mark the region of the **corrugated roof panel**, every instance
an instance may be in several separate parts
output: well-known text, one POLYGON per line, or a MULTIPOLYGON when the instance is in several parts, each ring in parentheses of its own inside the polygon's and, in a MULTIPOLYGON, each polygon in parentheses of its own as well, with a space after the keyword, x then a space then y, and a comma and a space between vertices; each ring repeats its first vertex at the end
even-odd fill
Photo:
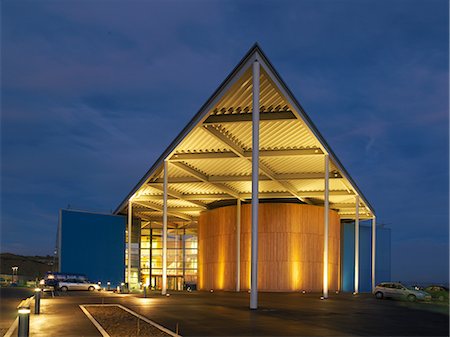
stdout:
POLYGON ((136 213, 140 213, 144 214, 149 217, 162 217, 162 212, 153 211, 148 209, 141 209, 136 213))
MULTIPOLYGON (((354 196, 350 196, 342 195, 341 196, 335 195, 331 195, 329 198, 330 202, 333 203, 353 203, 355 202, 355 198, 354 196)), ((324 198, 320 199, 323 200, 323 199, 324 198)))
MULTIPOLYGON (((289 182, 295 187, 297 191, 313 191, 324 190, 324 179, 306 179, 302 180, 293 180, 289 182)), ((330 179, 329 182, 329 189, 332 190, 342 190, 342 183, 338 180, 340 179, 330 179)))
MULTIPOLYGON (((168 207, 196 207, 198 206, 194 204, 189 201, 181 199, 173 199, 171 198, 167 200, 168 207)), ((154 199, 147 201, 150 203, 149 204, 162 208, 163 206, 163 199, 161 194, 161 198, 153 200, 154 199)), ((146 202, 145 202, 137 202, 145 206, 146 202)), ((143 207, 141 206, 136 206, 139 207, 143 207)))
POLYGON ((278 182, 270 180, 266 180, 268 181, 260 181, 259 184, 259 190, 261 193, 268 192, 286 192, 286 188, 285 188, 278 182))
POLYGON ((267 157, 261 158, 261 162, 265 165, 269 167, 274 172, 279 174, 296 173, 302 172, 303 173, 313 173, 324 172, 324 161, 323 156, 315 155, 311 156, 275 157, 267 157))
MULTIPOLYGON (((168 168, 168 177, 171 178, 185 177, 187 176, 186 172, 169 163, 168 168)), ((161 173, 161 177, 163 176, 161 173)))
POLYGON ((175 153, 181 153, 204 152, 220 152, 229 151, 230 149, 215 137, 201 127, 196 127, 177 147, 175 153))
POLYGON ((170 188, 184 194, 218 194, 223 193, 221 189, 211 184, 200 182, 198 183, 181 183, 183 184, 172 183, 170 184, 170 188))
POLYGON ((146 185, 142 185, 137 194, 137 196, 144 195, 162 195, 162 192, 158 189, 145 184, 146 185))
POLYGON ((187 164, 195 169, 200 171, 205 174, 209 176, 226 175, 247 175, 251 174, 251 162, 244 158, 228 158, 224 159, 204 160, 190 160, 187 164))
MULTIPOLYGON (((253 90, 251 69, 248 69, 240 79, 234 84, 229 92, 223 96, 211 111, 211 114, 216 115, 226 114, 247 113, 252 110, 252 90, 253 90)), ((288 105, 286 100, 275 87, 263 69, 261 69, 260 76, 260 106, 263 111, 268 111, 285 107, 288 105)))
MULTIPOLYGON (((279 149, 293 149, 317 147, 319 146, 318 141, 314 139, 299 120, 280 120, 278 121, 266 121, 260 123, 260 150, 279 149)), ((220 125, 220 130, 230 138, 241 146, 244 150, 248 151, 252 149, 252 123, 228 123, 220 125)))
MULTIPOLYGON (((280 183, 274 181, 268 180, 264 181, 259 181, 259 189, 260 193, 277 192, 284 192, 287 190, 281 186, 280 183)), ((235 190, 239 191, 239 193, 251 193, 252 187, 252 182, 250 181, 240 181, 236 182, 230 182, 225 185, 229 186, 235 190)))

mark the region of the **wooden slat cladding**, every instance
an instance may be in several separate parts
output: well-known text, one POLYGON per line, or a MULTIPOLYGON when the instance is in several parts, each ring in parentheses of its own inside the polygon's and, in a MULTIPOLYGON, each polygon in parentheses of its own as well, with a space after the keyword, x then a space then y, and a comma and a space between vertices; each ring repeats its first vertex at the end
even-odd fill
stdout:
MULTIPOLYGON (((323 258, 324 208, 319 206, 283 203, 265 203, 259 205, 259 235, 258 288, 262 291, 322 291, 323 258)), ((198 282, 199 289, 207 290, 212 289, 235 290, 236 282, 236 209, 234 205, 201 212, 198 225, 199 249, 199 259, 198 282)), ((329 215, 329 287, 331 291, 339 289, 340 233, 340 219, 337 212, 330 210, 329 215)), ((251 205, 245 203, 242 207, 241 216, 241 290, 248 290, 250 283, 251 216, 251 205)))

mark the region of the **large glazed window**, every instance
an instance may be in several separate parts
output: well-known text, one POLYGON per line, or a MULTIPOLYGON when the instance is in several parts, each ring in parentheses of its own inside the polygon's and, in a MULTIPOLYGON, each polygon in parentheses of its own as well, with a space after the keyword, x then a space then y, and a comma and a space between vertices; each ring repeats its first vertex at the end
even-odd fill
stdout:
MULTIPOLYGON (((169 228, 167 242, 167 266, 168 288, 172 290, 181 290, 195 287, 197 282, 197 256, 198 252, 197 245, 197 232, 196 228, 169 228)), ((154 289, 160 289, 162 282, 162 229, 158 226, 149 223, 141 230, 141 250, 140 254, 141 258, 141 281, 143 285, 147 285, 154 289)))

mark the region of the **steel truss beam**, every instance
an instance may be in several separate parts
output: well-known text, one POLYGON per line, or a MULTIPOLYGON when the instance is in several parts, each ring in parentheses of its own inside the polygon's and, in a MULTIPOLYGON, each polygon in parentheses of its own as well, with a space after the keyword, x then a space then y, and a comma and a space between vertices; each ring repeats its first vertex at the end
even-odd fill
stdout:
MULTIPOLYGON (((209 152, 187 153, 177 153, 173 155, 170 159, 171 162, 191 160, 201 160, 218 159, 235 158, 239 158, 240 156, 233 152, 230 151, 226 152, 209 152)), ((274 150, 260 150, 260 157, 290 157, 318 155, 324 154, 320 148, 309 148, 307 149, 296 149, 274 150)), ((243 157, 251 159, 251 151, 242 151, 242 155, 243 157)))
POLYGON ((179 162, 173 162, 172 165, 182 170, 187 173, 203 182, 208 184, 223 191, 231 196, 235 198, 239 198, 239 194, 235 191, 228 187, 220 183, 214 183, 209 181, 207 176, 200 172, 183 163, 179 162))
MULTIPOLYGON (((247 158, 245 155, 245 151, 238 145, 217 129, 213 127, 204 126, 204 129, 221 141, 226 145, 237 155, 242 158, 245 158, 251 161, 251 158, 247 158)), ((281 181, 277 180, 276 175, 274 172, 262 163, 259 163, 259 169, 261 172, 272 180, 279 183, 284 188, 288 191, 295 197, 304 202, 312 203, 297 194, 294 187, 287 181, 281 181)))
MULTIPOLYGON (((227 199, 231 199, 229 194, 223 193, 216 193, 214 194, 182 194, 182 200, 188 201, 209 200, 227 199)), ((292 194, 288 192, 263 192, 259 194, 259 198, 267 199, 276 198, 292 198, 292 194)), ((307 198, 323 197, 325 191, 321 190, 322 191, 301 191, 295 192, 302 197, 307 198)), ((330 196, 352 196, 355 194, 349 192, 345 190, 330 190, 329 192, 330 196)), ((142 201, 161 200, 161 196, 149 195, 150 196, 141 195, 140 197, 132 200, 137 202, 142 201)), ((242 193, 237 195, 239 199, 251 199, 251 193, 242 193)), ((172 197, 173 200, 177 198, 172 197)))
MULTIPOLYGON (((233 123, 242 122, 252 122, 252 113, 237 113, 233 114, 229 114, 211 115, 203 122, 204 125, 213 124, 233 123)), ((260 112, 260 121, 262 122, 266 121, 281 120, 293 120, 297 119, 295 115, 289 110, 284 110, 282 111, 268 111, 260 112)))
MULTIPOLYGON (((172 189, 168 188, 167 190, 168 196, 173 197, 167 199, 169 200, 173 198, 181 200, 188 201, 193 204, 204 209, 206 209, 206 205, 204 203, 192 200, 189 200, 185 199, 185 195, 176 191, 172 189)), ((159 184, 148 183, 149 185, 158 190, 162 192, 163 192, 163 187, 159 184)), ((161 200, 163 196, 159 196, 159 199, 152 199, 155 200, 161 200)))
MULTIPOLYGON (((276 174, 275 176, 277 180, 286 180, 284 181, 293 180, 322 179, 324 174, 325 173, 296 173, 292 174, 276 174)), ((251 175, 244 175, 242 176, 207 176, 208 183, 221 183, 234 182, 251 181, 251 175)), ((169 183, 198 183, 203 181, 199 179, 191 176, 187 177, 177 177, 169 178, 169 183)), ((151 186, 163 184, 163 178, 158 178, 147 184, 151 186)), ((272 179, 264 175, 260 175, 259 178, 260 181, 271 181, 272 179)), ((329 178, 332 179, 341 179, 342 177, 338 174, 334 175, 329 178)))
MULTIPOLYGON (((135 201, 133 198, 133 203, 152 210, 154 211, 158 211, 162 212, 163 211, 163 207, 151 203, 147 201, 135 201)), ((184 220, 191 221, 194 219, 191 216, 184 214, 172 211, 166 213, 169 214, 173 216, 184 220)))

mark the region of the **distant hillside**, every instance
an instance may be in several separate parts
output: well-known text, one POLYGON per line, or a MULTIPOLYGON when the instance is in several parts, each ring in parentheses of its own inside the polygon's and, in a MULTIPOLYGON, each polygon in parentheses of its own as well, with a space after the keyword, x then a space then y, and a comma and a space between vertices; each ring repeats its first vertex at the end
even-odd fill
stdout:
POLYGON ((0 253, 0 274, 11 274, 13 265, 18 267, 18 275, 22 275, 27 276, 33 278, 39 277, 43 277, 48 271, 54 271, 54 269, 58 267, 53 265, 54 260, 52 256, 22 256, 9 253, 0 253))

